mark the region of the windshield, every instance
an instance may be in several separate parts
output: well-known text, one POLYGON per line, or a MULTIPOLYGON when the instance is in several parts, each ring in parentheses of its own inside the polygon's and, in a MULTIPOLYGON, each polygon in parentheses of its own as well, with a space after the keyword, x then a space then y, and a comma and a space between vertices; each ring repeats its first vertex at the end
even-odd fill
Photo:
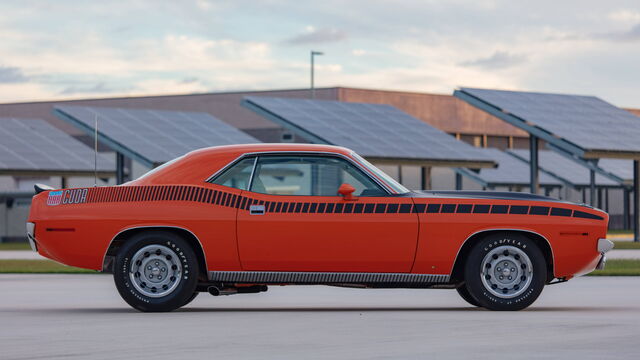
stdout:
POLYGON ((402 185, 396 181, 390 176, 382 171, 354 152, 352 152, 351 156, 356 159, 359 163, 365 167, 372 173, 380 179, 381 179, 390 187, 396 192, 402 194, 410 191, 402 185))

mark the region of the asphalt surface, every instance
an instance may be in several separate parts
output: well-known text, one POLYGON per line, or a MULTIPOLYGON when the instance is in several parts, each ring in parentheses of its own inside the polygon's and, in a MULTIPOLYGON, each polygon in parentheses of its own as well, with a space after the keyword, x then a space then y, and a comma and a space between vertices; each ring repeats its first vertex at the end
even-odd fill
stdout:
POLYGON ((453 290, 368 290, 315 286, 271 287, 267 293, 214 297, 203 293, 185 308, 171 313, 140 313, 129 308, 119 297, 109 275, 0 275, 0 359, 178 359, 197 358, 276 359, 406 359, 426 358, 439 359, 640 359, 640 277, 614 277, 580 278, 546 288, 536 303, 527 310, 518 312, 493 312, 468 306, 453 290))

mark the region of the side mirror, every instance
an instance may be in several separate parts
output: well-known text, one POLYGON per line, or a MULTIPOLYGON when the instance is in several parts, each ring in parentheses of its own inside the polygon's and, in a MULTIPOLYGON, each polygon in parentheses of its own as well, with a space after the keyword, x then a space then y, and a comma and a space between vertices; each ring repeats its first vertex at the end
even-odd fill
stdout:
POLYGON ((341 196, 342 195, 345 201, 349 201, 356 200, 356 199, 353 195, 354 190, 355 192, 355 188, 351 185, 347 183, 344 183, 339 187, 338 192, 341 196))

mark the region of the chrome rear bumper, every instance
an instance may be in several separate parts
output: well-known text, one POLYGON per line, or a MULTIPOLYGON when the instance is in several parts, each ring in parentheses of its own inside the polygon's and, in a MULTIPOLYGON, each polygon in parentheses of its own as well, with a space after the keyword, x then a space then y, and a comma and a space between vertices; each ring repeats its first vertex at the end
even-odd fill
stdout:
POLYGON ((601 270, 605 268, 606 262, 606 256, 605 254, 609 251, 614 248, 614 243, 607 239, 603 238, 602 238, 598 240, 597 246, 597 250, 601 253, 601 257, 596 267, 597 270, 601 270))
POLYGON ((36 252, 37 252, 37 244, 35 238, 35 223, 30 222, 26 222, 26 227, 27 237, 32 250, 36 252))

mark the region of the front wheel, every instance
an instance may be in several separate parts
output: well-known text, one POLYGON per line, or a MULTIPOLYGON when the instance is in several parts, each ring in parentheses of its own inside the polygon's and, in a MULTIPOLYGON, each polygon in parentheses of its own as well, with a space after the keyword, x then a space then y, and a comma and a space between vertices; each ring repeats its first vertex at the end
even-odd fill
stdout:
POLYGON ((114 281, 121 296, 129 305, 138 310, 148 312, 158 312, 171 311, 184 305, 194 298, 197 282, 199 268, 196 255, 188 243, 177 235, 170 232, 160 231, 154 231, 137 234, 127 241, 119 251, 115 259, 114 274, 114 281))
POLYGON ((541 293, 546 281, 546 262, 542 253, 534 241, 520 234, 503 233, 489 236, 474 246, 465 265, 465 286, 471 296, 482 306, 488 309, 507 311, 524 309, 533 303, 541 293))

